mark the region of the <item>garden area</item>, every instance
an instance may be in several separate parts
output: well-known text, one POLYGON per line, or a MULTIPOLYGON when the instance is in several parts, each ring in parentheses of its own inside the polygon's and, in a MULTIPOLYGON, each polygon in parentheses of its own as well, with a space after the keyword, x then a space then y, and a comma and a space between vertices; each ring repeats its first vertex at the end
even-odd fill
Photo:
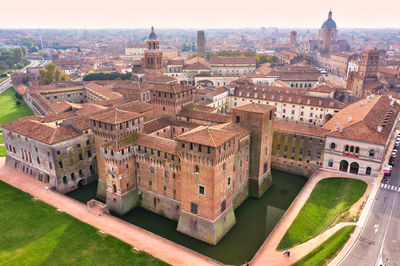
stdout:
POLYGON ((298 261, 292 266, 299 266, 314 265, 312 266, 326 265, 331 259, 335 257, 350 237, 351 233, 354 231, 355 227, 354 225, 350 225, 344 227, 339 230, 320 245, 304 257, 298 261))
POLYGON ((109 235, 101 234, 97 229, 82 222, 67 214, 58 212, 55 208, 33 198, 21 191, 5 183, 0 181, 0 265, 166 265, 165 263, 142 251, 138 252, 134 251, 131 246, 109 235))
POLYGON ((340 216, 344 215, 351 207, 355 203, 363 196, 367 188, 367 184, 361 180, 345 178, 327 178, 318 182, 307 201, 302 208, 294 221, 282 239, 278 246, 278 250, 285 250, 305 242, 315 237, 334 224, 340 216))
POLYGON ((23 117, 33 115, 33 113, 28 106, 27 106, 22 98, 16 98, 16 92, 14 87, 10 87, 2 93, 0 95, 0 125, 17 119, 23 117))

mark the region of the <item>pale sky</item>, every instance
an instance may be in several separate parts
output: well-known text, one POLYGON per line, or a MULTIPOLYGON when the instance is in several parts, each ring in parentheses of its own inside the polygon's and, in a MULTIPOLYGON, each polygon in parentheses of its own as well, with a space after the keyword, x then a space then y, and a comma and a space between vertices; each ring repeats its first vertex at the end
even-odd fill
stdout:
POLYGON ((262 26, 267 27, 294 28, 319 28, 327 16, 329 9, 333 10, 333 18, 337 24, 338 28, 400 28, 400 0, 194 0, 100 0, 2 0, 0 6, 0 28, 148 28, 153 25, 157 28, 194 28, 198 29, 217 28, 257 28, 262 26))

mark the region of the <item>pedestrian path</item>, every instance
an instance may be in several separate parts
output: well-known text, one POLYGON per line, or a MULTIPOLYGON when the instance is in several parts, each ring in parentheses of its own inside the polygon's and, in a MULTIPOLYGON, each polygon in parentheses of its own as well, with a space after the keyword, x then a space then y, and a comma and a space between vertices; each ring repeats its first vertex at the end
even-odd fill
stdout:
POLYGON ((380 187, 380 188, 394 191, 395 192, 400 192, 400 187, 397 187, 397 186, 385 183, 382 183, 380 187))

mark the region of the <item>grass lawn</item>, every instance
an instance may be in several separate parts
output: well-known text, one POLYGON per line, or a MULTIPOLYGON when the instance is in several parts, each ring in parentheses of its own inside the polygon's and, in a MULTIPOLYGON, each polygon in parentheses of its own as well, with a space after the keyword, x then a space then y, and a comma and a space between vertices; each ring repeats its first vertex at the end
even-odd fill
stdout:
POLYGON ((0 157, 5 157, 6 156, 6 152, 5 147, 6 146, 2 145, 0 147, 0 157))
POLYGON ((131 246, 111 236, 99 234, 98 230, 64 213, 60 213, 54 208, 40 201, 36 201, 21 191, 5 183, 0 181, 0 265, 125 265, 166 265, 165 263, 150 256, 146 253, 133 251, 131 246))
POLYGON ((298 215, 282 239, 278 246, 278 250, 284 250, 302 243, 316 236, 326 229, 335 219, 340 214, 348 210, 356 202, 360 199, 366 190, 367 184, 361 180, 345 178, 327 178, 318 182, 311 194, 309 198, 300 211, 298 215))
POLYGON ((33 113, 25 103, 23 100, 20 100, 15 97, 15 91, 14 87, 11 87, 7 89, 7 90, 0 94, 0 125, 17 119, 23 117, 33 115, 33 113), (16 104, 16 103, 18 99, 21 103, 18 107, 16 104))
POLYGON ((0 134, 0 144, 3 144, 4 142, 4 138, 2 134, 0 134))
POLYGON ((336 256, 336 255, 341 249, 350 237, 351 233, 354 231, 355 227, 354 225, 349 225, 351 226, 346 226, 342 228, 325 241, 319 246, 312 251, 294 264, 291 266, 310 265, 316 266, 321 265, 326 265, 330 260, 336 256))

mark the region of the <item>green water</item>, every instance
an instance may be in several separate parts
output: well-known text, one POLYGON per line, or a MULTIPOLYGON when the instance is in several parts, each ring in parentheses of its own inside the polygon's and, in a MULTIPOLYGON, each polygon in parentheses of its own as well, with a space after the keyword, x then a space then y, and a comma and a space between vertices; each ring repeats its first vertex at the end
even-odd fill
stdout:
MULTIPOLYGON (((237 223, 224 237, 215 247, 180 233, 176 231, 177 226, 177 222, 138 207, 125 215, 119 218, 152 232, 172 241, 226 264, 232 264, 236 265, 245 263, 250 261, 265 240, 271 232, 286 210, 308 180, 304 177, 275 170, 272 170, 273 185, 264 195, 261 199, 249 198, 239 207, 235 210, 235 214, 237 223)), ((66 195, 86 203, 90 199, 94 197, 96 193, 97 182, 88 185, 66 195)))

